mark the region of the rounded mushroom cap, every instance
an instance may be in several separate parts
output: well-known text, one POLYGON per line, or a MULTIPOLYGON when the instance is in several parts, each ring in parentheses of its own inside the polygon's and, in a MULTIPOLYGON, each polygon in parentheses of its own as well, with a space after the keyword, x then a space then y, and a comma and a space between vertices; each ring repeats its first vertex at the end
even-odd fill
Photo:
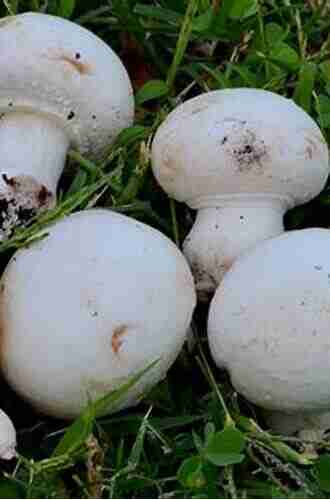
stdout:
POLYGON ((118 57, 107 44, 86 29, 67 20, 49 15, 33 13, 25 13, 0 20, 0 72, 1 76, 0 93, 0 114, 12 111, 23 111, 44 114, 59 122, 67 131, 73 145, 83 153, 96 158, 102 155, 106 146, 110 145, 121 130, 133 123, 134 103, 132 89, 126 70, 118 57))
POLYGON ((287 233, 262 243, 253 251, 238 259, 225 276, 212 301, 209 318, 208 331, 211 352, 218 366, 228 369, 234 387, 248 399, 265 408, 287 412, 324 410, 330 408, 330 337, 329 333, 330 303, 330 231, 323 229, 309 229, 287 233))
POLYGON ((159 232, 130 218, 105 210, 90 210, 75 214, 52 226, 48 237, 17 253, 10 262, 1 281, 1 294, 2 368, 5 376, 14 389, 41 411, 55 416, 69 418, 78 414, 89 400, 106 394, 126 381, 128 377, 145 368, 156 359, 161 359, 125 397, 120 407, 126 407, 137 403, 143 392, 163 378, 182 347, 196 301, 192 275, 183 256, 172 242, 159 232))
POLYGON ((170 196, 195 208, 206 206, 218 196, 258 193, 270 194, 286 198, 289 205, 300 204, 316 196, 325 184, 329 172, 328 149, 321 133, 315 122, 300 108, 293 101, 271 92, 257 89, 237 88, 210 92, 187 101, 172 112, 158 130, 154 139, 152 155, 154 173, 159 183, 170 196))

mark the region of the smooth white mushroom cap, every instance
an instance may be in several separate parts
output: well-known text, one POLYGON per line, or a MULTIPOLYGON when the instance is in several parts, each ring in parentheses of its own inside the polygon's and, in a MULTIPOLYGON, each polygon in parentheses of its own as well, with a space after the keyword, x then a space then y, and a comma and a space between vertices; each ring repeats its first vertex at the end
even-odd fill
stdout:
POLYGON ((170 196, 195 208, 218 206, 217 196, 224 202, 227 196, 253 194, 266 194, 285 199, 288 206, 304 203, 317 195, 322 189, 329 173, 328 150, 324 139, 316 123, 299 107, 293 101, 271 92, 258 89, 238 88, 209 92, 187 101, 171 112, 157 132, 153 144, 152 153, 153 169, 156 179, 170 196))
POLYGON ((17 446, 16 437, 16 431, 13 424, 11 420, 7 415, 7 414, 0 410, 0 459, 5 460, 10 460, 16 456, 16 444, 17 446))
POLYGON ((137 403, 143 392, 163 378, 182 347, 196 301, 193 279, 185 259, 173 243, 158 231, 127 217, 105 210, 89 210, 72 215, 51 227, 49 237, 15 254, 6 269, 1 282, 2 289, 0 301, 2 324, 2 369, 7 380, 14 389, 41 411, 55 416, 68 418, 76 416, 89 400, 103 395, 122 384, 129 377, 159 358, 160 362, 128 393, 120 407, 126 407, 137 403))
POLYGON ((1 77, 0 92, 0 114, 14 111, 38 113, 49 117, 65 130, 72 145, 84 154, 94 157, 102 156, 105 147, 112 143, 120 131, 131 124, 133 119, 134 105, 132 89, 126 70, 118 57, 106 43, 83 27, 64 19, 49 15, 34 13, 26 13, 15 16, 7 17, 0 20, 0 70, 1 77))
POLYGON ((261 407, 282 412, 312 414, 330 409, 330 337, 329 333, 330 317, 330 231, 323 229, 308 229, 286 233, 262 243, 254 250, 237 260, 226 274, 211 303, 208 326, 208 336, 212 355, 217 365, 228 369, 234 387, 248 399, 261 407))

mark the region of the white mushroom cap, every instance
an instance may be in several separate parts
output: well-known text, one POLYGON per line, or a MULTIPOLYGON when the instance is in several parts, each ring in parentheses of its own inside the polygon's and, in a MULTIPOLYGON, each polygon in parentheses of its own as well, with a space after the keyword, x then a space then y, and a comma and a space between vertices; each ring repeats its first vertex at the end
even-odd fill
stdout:
POLYGON ((182 347, 196 301, 192 275, 184 258, 174 244, 159 232, 130 218, 105 210, 89 210, 72 215, 51 227, 49 237, 17 253, 10 262, 2 278, 2 291, 0 300, 2 328, 2 367, 5 377, 14 389, 41 411, 55 416, 68 418, 76 416, 88 401, 105 394, 121 385, 129 377, 159 358, 160 360, 129 393, 120 407, 126 407, 137 403, 143 392, 163 378, 182 347))
POLYGON ((159 183, 170 196, 195 208, 217 206, 217 198, 241 194, 270 194, 286 199, 288 206, 304 203, 317 195, 325 184, 329 170, 327 145, 316 123, 300 108, 293 101, 271 92, 258 89, 237 88, 210 92, 187 101, 171 112, 156 134, 153 144, 153 171, 159 183))
POLYGON ((134 104, 131 85, 126 71, 120 60, 107 44, 89 31, 70 21, 44 14, 27 13, 0 19, 0 72, 1 76, 0 93, 0 114, 15 111, 38 113, 50 117, 65 129, 71 143, 83 153, 95 157, 102 155, 105 147, 111 144, 121 129, 130 125, 133 119, 134 104))
POLYGON ((16 444, 17 446, 16 437, 16 431, 13 424, 11 420, 7 415, 7 414, 0 410, 0 459, 5 460, 10 460, 16 456, 16 444))
MULTIPOLYGON (((315 422, 315 415, 319 415, 319 425, 324 425, 323 412, 330 411, 330 337, 329 333, 330 303, 330 231, 323 229, 308 229, 287 233, 262 243, 254 250, 237 260, 225 276, 211 303, 208 326, 208 336, 212 355, 217 365, 228 370, 234 387, 248 399, 261 407, 293 416, 289 424, 285 417, 283 425, 292 432, 308 421, 315 422)), ((328 413, 328 428, 330 420, 328 413)))

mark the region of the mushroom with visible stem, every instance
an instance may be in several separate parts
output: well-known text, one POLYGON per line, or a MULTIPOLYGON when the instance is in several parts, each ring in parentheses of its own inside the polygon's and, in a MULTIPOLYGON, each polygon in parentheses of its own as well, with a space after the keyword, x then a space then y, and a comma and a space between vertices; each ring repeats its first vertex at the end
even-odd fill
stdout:
POLYGON ((327 145, 316 123, 292 101, 269 91, 254 89, 238 88, 210 92, 187 101, 172 112, 158 130, 153 142, 152 153, 153 171, 159 183, 171 197, 198 210, 196 221, 184 243, 183 250, 191 265, 200 297, 209 297, 237 257, 261 241, 284 232, 283 217, 285 210, 314 198, 322 189, 328 176, 329 168, 327 145))
POLYGON ((208 337, 212 355, 217 365, 228 370, 235 389, 255 404, 269 411, 268 418, 270 425, 277 431, 287 434, 297 431, 321 432, 330 428, 330 342, 329 329, 330 307, 330 231, 325 229, 308 229, 286 233, 261 243, 254 249, 237 259, 222 281, 211 302, 208 324, 208 337))
POLYGON ((163 378, 183 345, 196 301, 193 278, 186 260, 174 244, 159 232, 128 217, 104 209, 94 209, 77 213, 62 220, 49 229, 49 236, 16 253, 2 276, 0 301, 2 342, 1 365, 5 378, 16 391, 42 412, 58 417, 71 418, 79 414, 89 399, 93 400, 119 387, 125 380, 149 365, 153 361, 160 360, 125 396, 120 407, 127 407, 137 403, 145 391, 163 378))
POLYGON ((70 146, 92 159, 102 158, 108 146, 112 144, 120 131, 132 123, 134 111, 132 88, 126 71, 120 60, 108 45, 89 31, 67 20, 44 14, 26 13, 0 20, 0 116, 0 241, 10 236, 15 226, 22 225, 40 210, 53 205, 55 201, 57 184, 63 170, 67 153, 70 146))
POLYGON ((7 414, 0 410, 0 459, 5 460, 10 460, 16 457, 16 431, 13 424, 11 420, 7 415, 7 414))

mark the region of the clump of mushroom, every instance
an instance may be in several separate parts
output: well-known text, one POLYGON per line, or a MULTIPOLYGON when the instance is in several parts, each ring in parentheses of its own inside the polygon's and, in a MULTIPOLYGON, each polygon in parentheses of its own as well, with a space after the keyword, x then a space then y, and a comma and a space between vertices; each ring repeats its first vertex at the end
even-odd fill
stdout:
POLYGON ((7 415, 7 414, 0 410, 0 459, 5 460, 10 460, 16 457, 16 431, 13 424, 11 420, 7 415))
POLYGON ((43 14, 27 13, 0 20, 0 135, 0 240, 10 236, 14 227, 21 225, 41 210, 52 206, 55 201, 57 184, 63 169, 68 149, 72 146, 90 158, 97 159, 103 155, 107 146, 111 145, 121 130, 132 123, 134 111, 132 88, 126 71, 120 60, 107 44, 87 30, 67 20, 43 14))
POLYGON ((132 219, 107 210, 95 209, 76 213, 52 226, 46 238, 16 253, 6 268, 0 284, 1 293, 0 298, 2 345, 2 370, 9 384, 24 398, 42 412, 58 417, 69 418, 76 416, 88 402, 117 388, 131 376, 159 358, 158 363, 132 388, 121 403, 120 409, 136 404, 146 390, 162 379, 177 356, 184 342, 196 301, 193 278, 186 260, 174 244, 158 231, 132 219))
POLYGON ((202 298, 213 292, 235 259, 259 242, 284 232, 283 215, 290 207, 306 202, 316 196, 322 189, 329 173, 328 150, 324 139, 316 123, 292 101, 268 91, 255 89, 238 88, 210 92, 185 102, 171 113, 157 131, 152 148, 153 171, 159 183, 170 196, 198 210, 196 222, 184 243, 183 251, 190 262, 195 278, 197 289, 202 298))
POLYGON ((330 342, 329 329, 330 307, 330 231, 323 229, 307 229, 287 233, 259 244, 256 248, 237 260, 225 276, 216 292, 211 305, 208 324, 208 337, 212 355, 218 366, 227 369, 236 390, 257 405, 270 411, 269 421, 273 428, 283 433, 290 433, 303 430, 324 430, 330 428, 330 342))

